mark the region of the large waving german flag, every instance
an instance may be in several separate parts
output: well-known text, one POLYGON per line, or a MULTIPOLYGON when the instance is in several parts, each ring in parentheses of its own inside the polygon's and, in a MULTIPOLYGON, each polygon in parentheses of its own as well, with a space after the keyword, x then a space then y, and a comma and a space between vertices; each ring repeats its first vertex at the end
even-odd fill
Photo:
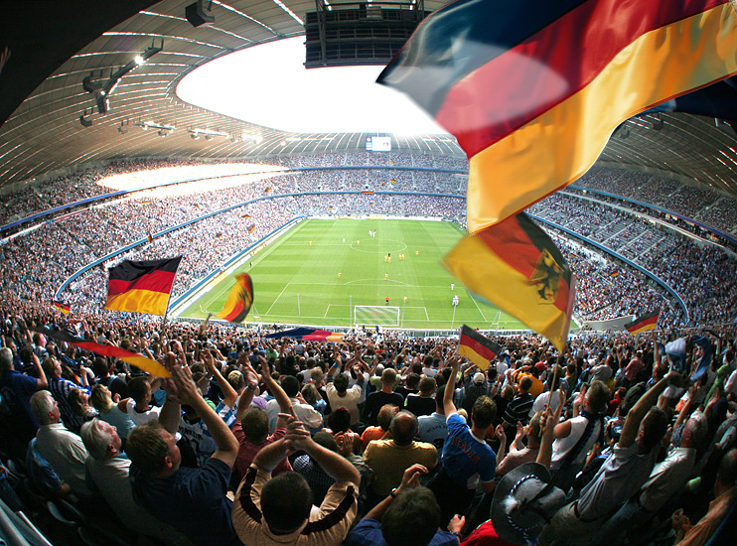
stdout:
POLYGON ((104 308, 110 310, 145 313, 157 315, 165 315, 167 310, 169 298, 176 272, 182 257, 148 261, 135 261, 125 260, 119 265, 109 269, 108 296, 104 308))
POLYGON ((542 229, 533 223, 526 214, 522 213, 462 239, 443 260, 446 267, 472 291, 518 319, 530 328, 545 336, 562 352, 567 338, 575 298, 574 277, 565 259, 542 229))
POLYGON ((654 330, 657 326, 657 322, 661 311, 657 310, 635 318, 632 322, 625 324, 624 328, 633 335, 640 333, 654 330))
POLYGON ((470 161, 467 202, 469 231, 475 232, 509 217, 580 177, 597 159, 614 129, 624 120, 655 105, 737 73, 737 18, 728 0, 521 0, 514 2, 479 0, 455 0, 431 15, 418 28, 395 60, 380 74, 378 82, 405 92, 459 140, 470 161))
POLYGON ((458 354, 466 357, 481 369, 486 370, 489 366, 492 360, 497 357, 501 350, 499 346, 491 340, 480 334, 468 326, 464 324, 460 332, 458 349, 457 350, 458 354))
POLYGON ((158 362, 145 356, 122 349, 116 346, 99 344, 92 340, 86 340, 76 336, 70 332, 48 327, 42 327, 38 331, 44 335, 54 339, 58 342, 64 342, 96 354, 117 358, 137 367, 142 370, 156 377, 170 377, 170 373, 158 362))
POLYGON ((251 277, 246 273, 240 273, 235 276, 236 282, 228 297, 223 308, 216 316, 221 319, 236 323, 242 323, 245 319, 253 303, 253 287, 251 277))

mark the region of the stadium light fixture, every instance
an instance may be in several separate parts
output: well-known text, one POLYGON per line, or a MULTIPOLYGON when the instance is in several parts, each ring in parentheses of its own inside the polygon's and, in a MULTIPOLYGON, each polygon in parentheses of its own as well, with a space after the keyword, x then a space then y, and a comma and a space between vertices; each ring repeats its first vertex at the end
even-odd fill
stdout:
POLYGON ((87 92, 93 94, 99 114, 106 114, 110 107, 109 98, 122 77, 135 68, 145 63, 149 58, 163 49, 164 42, 162 38, 160 45, 155 45, 155 42, 139 55, 114 72, 111 71, 110 75, 104 83, 100 81, 95 81, 95 73, 94 71, 84 78, 82 82, 83 89, 87 92))
POLYGON ((93 121, 92 120, 89 116, 91 116, 93 112, 92 109, 85 109, 82 115, 80 115, 79 120, 81 125, 85 127, 89 127, 93 125, 93 121))

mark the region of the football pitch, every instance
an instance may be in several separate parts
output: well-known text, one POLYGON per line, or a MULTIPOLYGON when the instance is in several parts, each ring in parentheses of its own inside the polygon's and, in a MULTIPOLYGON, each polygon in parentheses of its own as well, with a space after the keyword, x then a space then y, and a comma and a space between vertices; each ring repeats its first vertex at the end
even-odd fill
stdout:
MULTIPOLYGON (((413 329, 453 329, 465 323, 472 327, 500 329, 523 329, 520 322, 495 308, 473 299, 462 284, 455 280, 443 267, 440 260, 462 236, 461 230, 449 223, 436 221, 369 219, 309 219, 300 223, 242 265, 236 272, 245 271, 251 275, 254 289, 254 303, 246 322, 299 324, 317 326, 352 326, 356 324, 413 329), (452 300, 457 294, 459 303, 453 307, 452 300)), ((181 318, 205 318, 207 313, 220 311, 234 283, 234 275, 228 275, 181 313, 181 318)))

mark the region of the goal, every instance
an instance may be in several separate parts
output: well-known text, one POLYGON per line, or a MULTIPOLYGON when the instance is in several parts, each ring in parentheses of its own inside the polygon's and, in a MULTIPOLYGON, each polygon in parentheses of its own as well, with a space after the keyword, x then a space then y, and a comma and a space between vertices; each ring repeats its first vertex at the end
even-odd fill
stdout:
POLYGON ((400 308, 395 306, 367 306, 355 305, 353 309, 353 321, 355 326, 376 326, 374 325, 397 327, 400 325, 400 308))

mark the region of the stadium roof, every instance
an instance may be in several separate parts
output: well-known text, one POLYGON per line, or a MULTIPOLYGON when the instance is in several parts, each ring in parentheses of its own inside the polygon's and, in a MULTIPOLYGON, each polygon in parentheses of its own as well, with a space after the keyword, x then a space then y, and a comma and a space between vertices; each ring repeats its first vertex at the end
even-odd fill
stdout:
MULTIPOLYGON (((210 60, 253 45, 303 34, 304 13, 315 10, 315 0, 212 0, 214 24, 195 28, 185 19, 185 8, 195 0, 103 2, 88 0, 49 2, 37 0, 3 6, 1 40, 6 40, 10 54, 0 76, 0 188, 52 171, 89 162, 122 157, 177 157, 189 159, 243 160, 254 156, 363 149, 367 134, 294 134, 244 122, 184 103, 175 94, 176 85, 185 74, 210 60), (91 86, 105 84, 110 75, 150 48, 160 46, 163 39, 163 49, 121 77, 110 97, 110 110, 104 115, 98 114, 94 93, 83 88, 83 80, 92 73, 91 86), (194 129, 210 133, 208 138, 191 138, 194 129)), ((714 119, 680 114, 658 114, 630 120, 611 139, 599 162, 639 169, 656 169, 737 194, 737 136, 729 126, 717 126, 714 119)), ((423 137, 396 137, 395 149, 409 149, 441 154, 456 154, 460 151, 450 138, 430 135, 423 137)), ((444 2, 425 0, 426 10, 439 8, 444 2)), ((328 99, 319 107, 330 109, 328 99)))

